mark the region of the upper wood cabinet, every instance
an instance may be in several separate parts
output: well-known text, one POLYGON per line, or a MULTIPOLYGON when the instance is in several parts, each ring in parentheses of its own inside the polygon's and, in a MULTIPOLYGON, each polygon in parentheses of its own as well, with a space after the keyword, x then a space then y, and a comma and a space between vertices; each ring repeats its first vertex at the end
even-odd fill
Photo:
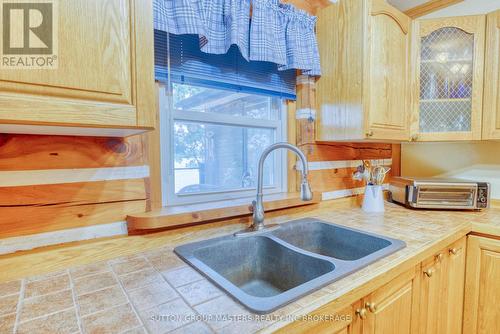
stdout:
POLYGON ((411 19, 382 0, 352 0, 337 2, 318 12, 317 36, 322 64, 322 74, 317 83, 317 104, 319 113, 317 123, 316 139, 320 141, 337 141, 358 140, 405 141, 409 139, 410 90, 409 85, 410 35, 411 19))
POLYGON ((463 333, 474 333, 479 334, 498 333, 498 320, 500 317, 500 309, 499 305, 500 297, 500 290, 498 287, 500 280, 500 240, 486 238, 475 236, 469 236, 467 243, 467 255, 464 316, 463 333))
POLYGON ((4 68, 0 69, 0 132, 16 132, 66 134, 125 135, 145 130, 154 127, 155 111, 153 49, 153 25, 151 0, 74 0, 70 1, 58 1, 53 10, 53 21, 55 26, 54 43, 57 47, 57 67, 53 69, 8 69, 4 68))
POLYGON ((492 13, 487 16, 486 44, 484 90, 483 123, 483 139, 487 140, 500 139, 500 55, 500 10, 492 13))
POLYGON ((485 16, 466 16, 414 21, 412 50, 413 78, 413 111, 411 121, 411 139, 421 141, 441 141, 480 140, 482 111, 485 31, 485 16))

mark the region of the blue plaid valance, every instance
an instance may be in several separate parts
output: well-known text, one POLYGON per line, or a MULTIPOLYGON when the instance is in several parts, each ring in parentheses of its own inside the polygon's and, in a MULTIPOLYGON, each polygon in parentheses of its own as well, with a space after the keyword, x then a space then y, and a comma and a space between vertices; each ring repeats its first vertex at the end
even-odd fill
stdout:
POLYGON ((316 76, 321 74, 319 56, 315 31, 316 17, 298 9, 291 5, 282 4, 277 0, 154 0, 154 13, 155 29, 175 34, 195 34, 199 36, 201 51, 211 54, 226 54, 232 45, 236 45, 244 58, 248 61, 265 61, 277 64, 279 70, 300 69, 305 74, 316 76), (250 5, 252 5, 252 18, 250 19, 250 5))

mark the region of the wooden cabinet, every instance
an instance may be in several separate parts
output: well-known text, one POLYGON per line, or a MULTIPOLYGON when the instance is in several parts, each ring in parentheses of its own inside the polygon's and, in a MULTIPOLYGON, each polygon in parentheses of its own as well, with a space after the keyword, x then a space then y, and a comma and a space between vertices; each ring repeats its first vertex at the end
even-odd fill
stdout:
POLYGON ((0 69, 0 132, 17 132, 62 134, 73 133, 126 135, 154 127, 155 107, 153 57, 153 33, 152 2, 141 0, 73 0, 57 2, 53 14, 58 33, 53 36, 57 45, 57 67, 52 69, 0 69))
POLYGON ((467 263, 465 293, 464 321, 463 328, 463 333, 478 333, 476 334, 498 333, 498 320, 500 317, 500 291, 499 287, 500 277, 500 240, 496 239, 492 239, 476 236, 469 236, 467 243, 467 263))
MULTIPOLYGON (((466 249, 473 244, 476 248, 467 255, 467 291, 471 291, 465 297, 473 300, 465 308, 465 316, 477 316, 478 305, 497 305, 499 296, 494 290, 500 279, 500 271, 495 266, 500 267, 500 240, 483 241, 479 244, 477 240, 485 238, 471 237, 468 245, 463 237, 397 277, 369 294, 352 305, 336 313, 342 306, 341 302, 335 301, 309 314, 317 321, 297 321, 282 329, 282 333, 310 333, 389 334, 418 334, 454 334, 461 333, 463 320, 466 255, 466 249), (344 321, 336 322, 322 321, 319 315, 345 315, 344 321), (483 254, 484 262, 479 261, 479 245, 488 250, 483 254), (480 269, 485 271, 479 273, 480 269)), ((488 309, 482 321, 494 324, 494 317, 500 317, 499 311, 488 309)), ((471 326, 469 331, 464 329, 464 333, 476 333, 471 326)))
POLYGON ((419 275, 420 265, 402 274, 395 279, 348 307, 339 310, 339 302, 335 301, 313 312, 304 320, 295 322, 279 330, 278 333, 312 333, 345 334, 392 334, 417 333, 418 329, 419 293, 419 275))
POLYGON ((322 141, 375 140, 384 140, 405 141, 409 139, 409 119, 410 107, 409 72, 411 19, 382 0, 352 0, 335 2, 318 13, 317 33, 322 66, 322 75, 317 82, 317 103, 318 113, 316 139, 322 141))
POLYGON ((418 141, 444 141, 481 140, 481 123, 483 107, 483 86, 485 27, 485 15, 444 18, 414 21, 412 57, 414 83, 412 84, 413 108, 411 120, 411 139, 418 141))
POLYGON ((362 324, 362 334, 392 334, 417 333, 418 328, 419 288, 418 272, 414 269, 412 269, 377 290, 363 299, 363 308, 357 310, 357 316, 363 316, 359 313, 365 314, 362 324))
POLYGON ((462 239, 449 246, 422 263, 421 278, 420 305, 420 319, 421 333, 450 334, 460 333, 462 327, 463 303, 465 272, 466 238, 462 239))
POLYGON ((483 126, 483 139, 486 140, 500 139, 500 61, 499 57, 500 51, 500 9, 498 11, 491 13, 487 16, 486 43, 485 68, 484 89, 483 126))
POLYGON ((277 331, 277 333, 290 334, 310 333, 321 334, 359 334, 361 329, 360 319, 355 314, 357 309, 361 308, 361 302, 358 303, 337 311, 338 305, 333 305, 329 304, 315 311, 303 320, 295 322, 277 331))

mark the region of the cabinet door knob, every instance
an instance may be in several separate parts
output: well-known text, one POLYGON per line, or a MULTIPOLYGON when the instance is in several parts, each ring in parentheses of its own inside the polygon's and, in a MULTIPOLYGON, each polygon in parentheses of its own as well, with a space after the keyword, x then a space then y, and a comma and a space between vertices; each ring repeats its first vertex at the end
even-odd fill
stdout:
POLYGON ((426 276, 430 278, 431 277, 432 277, 435 271, 433 268, 430 268, 426 270, 425 269, 424 273, 426 276))
POLYGON ((436 255, 435 258, 437 262, 441 262, 443 259, 444 255, 441 253, 440 253, 436 255))
POLYGON ((453 255, 457 255, 458 254, 460 249, 454 248, 450 248, 449 251, 449 253, 453 255))
POLYGON ((375 134, 374 133, 371 129, 370 131, 367 131, 366 134, 367 137, 371 137, 375 134))
POLYGON ((411 136, 410 139, 412 142, 413 142, 417 141, 419 137, 418 134, 415 134, 411 136))
POLYGON ((355 313, 359 318, 363 320, 366 319, 367 315, 367 310, 364 308, 360 308, 362 309, 357 309, 355 313))
POLYGON ((365 306, 370 312, 375 313, 377 309, 376 304, 372 302, 367 302, 366 301, 365 306))

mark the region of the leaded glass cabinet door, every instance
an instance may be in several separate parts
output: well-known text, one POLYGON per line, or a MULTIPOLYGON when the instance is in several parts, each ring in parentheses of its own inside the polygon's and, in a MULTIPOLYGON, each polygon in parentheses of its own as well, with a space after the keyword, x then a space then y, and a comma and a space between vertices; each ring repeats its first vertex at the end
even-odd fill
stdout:
POLYGON ((483 82, 485 25, 485 16, 468 16, 417 21, 416 55, 417 63, 416 73, 417 77, 416 90, 415 115, 412 126, 413 140, 430 141, 481 140, 481 129, 483 82))

